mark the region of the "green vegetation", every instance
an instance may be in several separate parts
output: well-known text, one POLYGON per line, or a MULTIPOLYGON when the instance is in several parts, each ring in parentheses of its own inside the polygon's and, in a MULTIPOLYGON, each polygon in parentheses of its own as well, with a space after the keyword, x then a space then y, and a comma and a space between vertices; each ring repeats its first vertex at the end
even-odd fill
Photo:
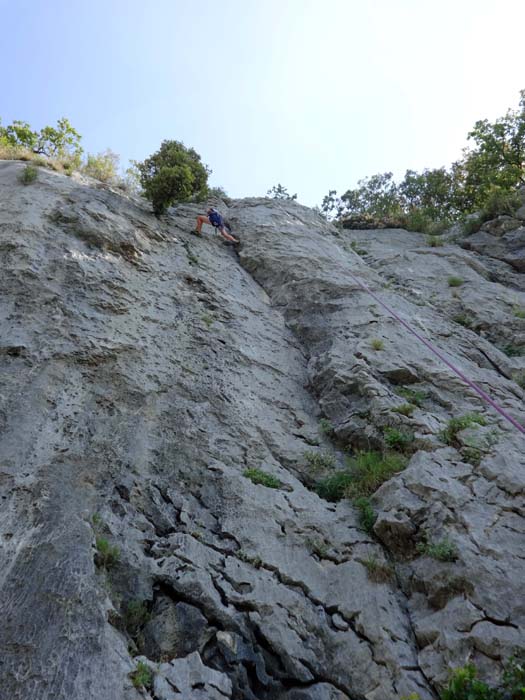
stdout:
POLYGON ((38 131, 34 131, 27 122, 16 120, 6 127, 0 126, 0 148, 19 150, 53 159, 69 159, 72 165, 79 165, 82 152, 80 145, 81 137, 66 118, 58 119, 56 127, 47 126, 38 131))
POLYGON ((322 433, 326 435, 328 435, 332 434, 334 430, 334 426, 333 425, 329 420, 325 418, 321 418, 319 422, 319 427, 322 433))
POLYGON ((38 169, 34 164, 28 163, 24 168, 20 174, 18 178, 21 184, 28 185, 32 183, 37 179, 38 175, 38 169))
POLYGON ((106 183, 116 180, 118 176, 119 160, 119 156, 108 148, 106 151, 96 155, 88 154, 86 163, 81 169, 84 174, 106 183))
POLYGON ((252 481, 252 483, 262 485, 266 487, 276 489, 280 488, 282 484, 277 478, 272 475, 265 472, 257 468, 249 468, 244 471, 244 476, 252 481))
POLYGON ((479 466, 480 463, 483 456, 482 450, 477 447, 473 446, 466 446, 461 449, 461 454, 464 460, 469 463, 475 466, 479 466))
POLYGON ((509 357, 518 357, 522 356, 525 352, 525 348, 521 347, 511 344, 507 344, 500 349, 509 357))
POLYGON ((410 403, 405 403, 391 409, 393 412, 398 413, 407 417, 411 417, 416 407, 416 406, 410 403))
POLYGON ((443 562, 454 562, 458 556, 458 552, 456 546, 446 538, 438 542, 434 543, 426 541, 418 543, 417 550, 420 554, 425 555, 443 562))
POLYGON ((329 453, 324 453, 312 451, 307 451, 303 454, 307 464, 314 473, 320 471, 333 469, 336 463, 335 456, 329 453))
POLYGON ((374 493, 381 484, 403 469, 406 465, 406 460, 403 456, 393 453, 382 454, 377 451, 359 452, 355 457, 347 459, 347 467, 318 482, 316 490, 319 495, 329 501, 337 501, 344 497, 353 498, 367 497, 374 493))
POLYGON ((306 544, 312 553, 316 554, 320 559, 327 558, 329 551, 329 547, 323 540, 307 538, 306 540, 306 544))
POLYGON ((172 140, 165 140, 158 151, 144 161, 136 164, 140 177, 140 181, 145 197, 152 202, 153 210, 156 216, 161 216, 173 203, 188 201, 193 198, 204 198, 207 193, 207 181, 210 171, 201 161, 201 157, 194 149, 185 147, 183 143, 172 140))
POLYGON ((465 328, 472 329, 473 323, 472 318, 464 312, 462 312, 452 317, 452 320, 465 328))
POLYGON ((370 502, 369 498, 365 496, 362 496, 354 500, 354 506, 359 510, 359 522, 361 526, 367 533, 372 534, 374 525, 377 517, 370 502))
POLYGON ((451 287, 459 287, 463 285, 465 281, 461 278, 456 276, 451 276, 449 277, 448 278, 448 286, 451 287))
POLYGON ((131 637, 136 637, 141 629, 151 618, 151 614, 148 609, 145 601, 133 600, 127 604, 124 615, 124 622, 127 630, 131 637))
POLYGON ((380 561, 376 555, 372 555, 360 562, 365 566, 367 573, 369 579, 377 583, 390 581, 394 577, 394 572, 391 565, 387 562, 380 561))
POLYGON ((375 338, 371 340, 371 345, 372 349, 376 351, 380 351, 384 349, 384 341, 380 339, 375 338))
POLYGON ((521 372, 519 372, 514 374, 512 378, 520 387, 525 389, 525 371, 521 372))
POLYGON ((441 437, 446 444, 455 446, 458 444, 457 435, 459 432, 475 425, 479 425, 483 426, 487 424, 486 419, 478 413, 470 413, 459 417, 450 419, 445 430, 441 433, 441 437))
POLYGON ((214 322, 214 318, 211 315, 207 314, 203 314, 201 317, 202 320, 206 325, 209 329, 213 324, 214 322))
POLYGON ((442 247, 444 244, 443 240, 438 236, 434 235, 431 235, 427 237, 427 244, 431 247, 442 247))
POLYGON ((323 199, 321 211, 326 218, 339 220, 344 227, 346 218, 367 220, 371 226, 403 227, 433 235, 447 228, 455 220, 464 220, 466 232, 477 230, 482 222, 501 214, 512 214, 519 205, 516 189, 525 183, 525 90, 520 93, 519 108, 492 122, 485 120, 477 121, 468 136, 470 147, 464 150, 462 157, 448 168, 427 169, 420 173, 408 169, 400 182, 395 182, 392 173, 377 174, 359 181, 357 188, 348 190, 340 198, 333 189, 323 199))
POLYGON ((515 317, 521 319, 525 319, 525 308, 517 306, 516 305, 513 309, 513 313, 515 317))
POLYGON ((150 668, 143 662, 139 661, 136 668, 130 675, 131 680, 134 687, 138 689, 143 688, 149 691, 152 687, 153 681, 153 674, 150 668))
POLYGON ((356 241, 352 241, 350 244, 350 248, 357 254, 363 256, 361 255, 366 255, 368 252, 368 250, 364 248, 359 247, 359 245, 356 241))
POLYGON ((414 441, 414 434, 405 432, 393 427, 386 427, 384 430, 384 437, 386 445, 390 448, 402 452, 408 452, 410 449, 414 441))
POLYGON ((410 403, 420 407, 428 395, 427 391, 423 390, 419 390, 413 389, 409 387, 401 387, 397 390, 397 394, 403 398, 404 398, 410 403))
POLYGON ((100 537, 96 537, 96 546, 97 552, 95 560, 97 565, 98 566, 107 570, 111 569, 119 562, 120 556, 120 551, 118 547, 110 544, 107 539, 100 537))
POLYGON ((280 184, 273 187, 267 191, 267 196, 275 199, 288 200, 292 201, 297 199, 297 194, 291 195, 288 193, 287 188, 280 184))

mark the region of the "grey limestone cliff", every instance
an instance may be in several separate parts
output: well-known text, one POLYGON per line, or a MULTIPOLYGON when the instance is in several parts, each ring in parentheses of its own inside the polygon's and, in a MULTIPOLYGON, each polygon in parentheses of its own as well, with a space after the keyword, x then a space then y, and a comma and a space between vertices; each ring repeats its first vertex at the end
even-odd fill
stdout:
POLYGON ((452 668, 472 660, 486 678, 497 679, 504 659, 524 644, 525 439, 366 294, 347 273, 359 276, 518 420, 524 424, 525 322, 515 310, 525 308, 521 266, 450 243, 431 249, 422 235, 400 231, 339 231, 314 212, 293 202, 253 199, 219 203, 243 240, 238 253, 210 233, 199 239, 188 234, 200 207, 181 204, 159 222, 145 203, 89 181, 40 170, 38 181, 24 188, 17 179, 22 163, 0 161, 0 486, 0 700, 224 700, 389 700, 415 693, 423 700, 437 697, 452 668), (352 501, 329 502, 316 494, 310 454, 332 455, 335 470, 344 467, 347 451, 384 449, 388 430, 411 436, 407 467, 378 488, 371 501, 377 516, 372 533, 364 530, 352 501), (445 442, 441 436, 452 418, 474 414, 478 419, 445 442), (449 562, 430 556, 420 544, 448 542, 455 553, 449 562), (252 481, 245 473, 252 468, 274 477, 274 488, 252 481), (396 411, 408 392, 419 398, 408 416, 396 411), (152 671, 144 688, 133 674, 138 665, 152 671), (465 281, 457 290, 446 283, 453 274, 465 281))

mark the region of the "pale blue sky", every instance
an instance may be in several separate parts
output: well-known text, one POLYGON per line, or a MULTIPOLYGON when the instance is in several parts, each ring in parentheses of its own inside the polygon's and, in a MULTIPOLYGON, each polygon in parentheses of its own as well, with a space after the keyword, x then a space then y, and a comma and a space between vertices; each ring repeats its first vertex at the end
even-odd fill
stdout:
POLYGON ((390 170, 401 177, 405 170, 446 165, 459 156, 468 131, 479 117, 495 118, 518 103, 520 89, 525 88, 523 37, 525 2, 517 0, 186 0, 0 0, 0 16, 2 25, 0 115, 4 124, 18 117, 39 128, 65 115, 82 134, 85 149, 94 153, 109 147, 126 159, 143 159, 157 149, 163 139, 174 138, 194 147, 213 170, 211 183, 223 186, 232 197, 262 195, 279 181, 304 202, 314 206, 331 187, 343 191, 365 176, 390 170))

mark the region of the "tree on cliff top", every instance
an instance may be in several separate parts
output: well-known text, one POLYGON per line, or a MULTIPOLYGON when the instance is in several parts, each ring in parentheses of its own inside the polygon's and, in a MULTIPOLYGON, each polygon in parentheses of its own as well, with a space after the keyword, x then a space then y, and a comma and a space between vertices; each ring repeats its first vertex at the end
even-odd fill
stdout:
POLYGON ((80 145, 81 136, 72 126, 67 118, 62 118, 57 121, 56 127, 46 126, 39 131, 33 131, 28 123, 20 120, 15 120, 5 127, 0 126, 0 144, 28 150, 36 154, 51 158, 69 158, 74 166, 78 166, 83 151, 80 145))
POLYGON ((158 151, 142 162, 136 164, 144 194, 152 203, 155 215, 159 216, 175 203, 206 196, 207 191, 207 179, 211 171, 202 163, 200 155, 192 148, 185 147, 183 143, 172 140, 165 140, 158 151))

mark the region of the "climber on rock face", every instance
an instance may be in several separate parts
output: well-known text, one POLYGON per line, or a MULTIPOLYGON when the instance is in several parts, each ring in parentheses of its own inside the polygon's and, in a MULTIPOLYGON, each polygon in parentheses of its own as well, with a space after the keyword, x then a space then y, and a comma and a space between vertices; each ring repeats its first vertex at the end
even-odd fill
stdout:
POLYGON ((231 229, 225 222, 220 213, 211 206, 207 211, 207 215, 205 216, 201 215, 197 217, 196 229, 192 232, 197 235, 201 235, 202 224, 207 224, 211 225, 218 230, 223 237, 228 241, 234 243, 239 243, 238 239, 231 235, 231 229))

